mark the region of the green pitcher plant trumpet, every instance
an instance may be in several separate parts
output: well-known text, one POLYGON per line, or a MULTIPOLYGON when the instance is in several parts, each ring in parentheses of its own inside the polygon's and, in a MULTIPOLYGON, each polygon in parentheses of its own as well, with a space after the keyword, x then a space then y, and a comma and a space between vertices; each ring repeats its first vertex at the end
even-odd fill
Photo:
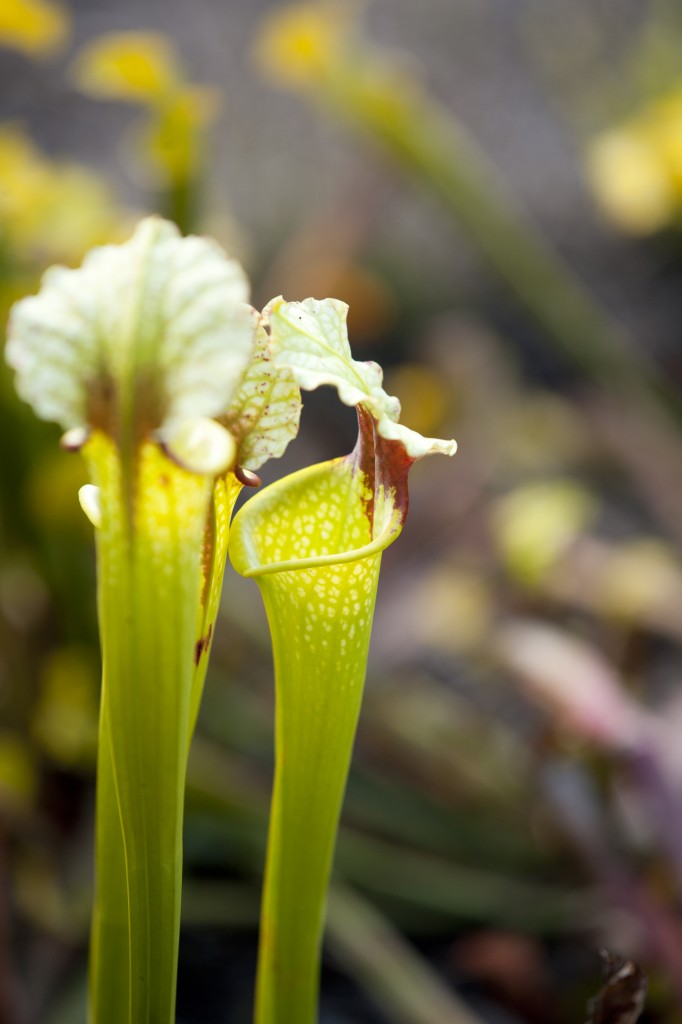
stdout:
POLYGON ((399 424, 399 403, 384 392, 380 367, 352 360, 345 327, 346 305, 335 300, 270 303, 260 316, 248 303, 248 283, 240 265, 207 238, 181 237, 176 227, 158 218, 147 218, 124 245, 95 248, 77 270, 55 267, 45 274, 39 294, 17 302, 10 319, 6 358, 16 373, 17 390, 39 416, 62 425, 64 448, 83 452, 91 480, 78 497, 96 532, 99 619, 103 670, 97 770, 96 886, 91 937, 89 1017, 92 1024, 171 1024, 174 1020, 182 870, 182 827, 186 768, 216 622, 234 504, 242 487, 260 483, 254 471, 270 458, 280 456, 299 428, 300 390, 331 383, 344 403, 358 408, 359 440, 353 455, 294 473, 247 501, 234 523, 230 551, 236 570, 259 580, 272 632, 277 688, 277 762, 267 861, 256 1011, 258 1023, 314 1021, 325 892, 360 702, 381 553, 401 531, 407 508, 407 473, 414 460, 432 452, 454 453, 455 443, 425 439, 399 424))
POLYGON ((352 361, 346 328, 346 305, 334 300, 287 303, 277 299, 264 311, 277 360, 291 367, 298 384, 306 389, 332 383, 344 403, 357 407, 359 430, 357 445, 348 457, 335 459, 288 476, 255 496, 235 517, 229 547, 232 564, 242 574, 256 578, 262 592, 272 638, 276 683, 276 762, 263 901, 256 999, 256 1024, 312 1024, 316 1016, 320 950, 325 901, 338 823, 361 701, 382 552, 399 536, 407 513, 409 469, 416 459, 436 451, 454 455, 455 443, 423 438, 398 423, 400 404, 382 389, 382 370, 375 364, 352 361))

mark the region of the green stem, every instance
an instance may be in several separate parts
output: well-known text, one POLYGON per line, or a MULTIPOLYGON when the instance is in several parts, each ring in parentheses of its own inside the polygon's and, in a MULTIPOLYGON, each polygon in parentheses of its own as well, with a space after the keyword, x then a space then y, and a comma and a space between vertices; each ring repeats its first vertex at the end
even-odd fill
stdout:
POLYGON ((102 524, 98 532, 98 581, 104 681, 102 699, 97 858, 97 910, 93 935, 92 1024, 171 1024, 174 1020, 182 861, 182 820, 197 628, 201 620, 201 544, 210 495, 210 481, 178 469, 152 444, 141 448, 134 485, 131 518, 117 450, 98 434, 85 450, 102 499, 102 524), (128 960, 128 997, 125 1009, 125 953, 128 960), (122 867, 125 872, 126 903, 122 899, 122 867))
POLYGON ((92 1024, 102 1024, 108 1020, 126 1022, 130 1008, 130 950, 127 877, 119 811, 115 788, 108 726, 103 705, 101 710, 97 765, 96 836, 96 896, 91 929, 89 979, 89 1019, 92 1024))
POLYGON ((195 646, 195 667, 190 700, 190 742, 196 725, 220 603, 224 573, 226 564, 230 522, 235 503, 243 486, 231 472, 216 479, 213 488, 213 497, 204 534, 202 549, 202 614, 195 646))
MULTIPOLYGON (((97 887, 91 939, 90 984, 90 1018, 93 1024, 109 1021, 124 1022, 130 1012, 131 988, 131 940, 128 903, 129 899, 125 852, 119 804, 115 785, 110 728, 108 720, 108 686, 104 683, 98 754, 96 833, 97 887)), ((219 603, 226 554, 230 515, 241 486, 231 473, 215 482, 212 506, 205 531, 202 554, 203 572, 202 605, 203 611, 194 648, 195 665, 191 687, 188 738, 193 732, 200 702, 219 603)), ((101 565, 111 562, 113 552, 108 548, 102 552, 101 565)))
MULTIPOLYGON (((362 695, 369 637, 351 669, 328 634, 304 630, 310 607, 304 600, 283 619, 279 614, 282 592, 264 587, 263 592, 273 643, 277 699, 275 783, 272 804, 263 903, 256 1006, 256 1024, 305 1024, 316 1019, 321 941, 325 902, 338 824, 362 695), (296 635, 309 637, 300 647, 291 641, 296 635)), ((371 616, 377 582, 369 599, 371 616)))
POLYGON ((161 204, 164 208, 164 215, 176 224, 185 236, 197 230, 201 211, 201 184, 198 174, 169 172, 165 191, 161 198, 161 204))
POLYGON ((406 476, 411 461, 401 448, 379 440, 372 416, 359 408, 360 436, 354 454, 295 473, 257 494, 236 516, 231 530, 230 557, 238 572, 257 579, 264 601, 272 639, 276 689, 276 763, 264 888, 256 999, 256 1024, 313 1024, 316 1018, 322 934, 326 897, 338 825, 361 702, 382 552, 401 531, 401 498, 406 502, 406 476))

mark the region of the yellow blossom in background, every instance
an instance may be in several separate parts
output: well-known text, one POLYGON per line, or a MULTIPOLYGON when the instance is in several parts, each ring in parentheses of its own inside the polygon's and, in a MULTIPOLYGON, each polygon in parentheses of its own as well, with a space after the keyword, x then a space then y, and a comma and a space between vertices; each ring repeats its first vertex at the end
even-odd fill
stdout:
POLYGON ((256 47, 255 56, 258 65, 272 78, 282 84, 294 87, 314 83, 324 72, 331 60, 347 47, 355 20, 356 5, 345 3, 300 3, 277 10, 264 20, 256 47))
POLYGON ((127 217, 122 218, 106 185, 95 173, 75 163, 50 160, 41 153, 29 137, 16 125, 0 126, 0 225, 5 243, 21 260, 38 258, 42 261, 77 261, 90 246, 119 239, 128 229, 127 217))
POLYGON ((1 0, 0 5, 0 45, 21 51, 33 56, 40 56, 54 52, 65 42, 70 30, 70 19, 66 9, 50 0, 1 0))
POLYGON ((151 32, 108 33, 93 40, 84 47, 72 65, 72 75, 77 86, 84 94, 94 99, 130 102, 142 106, 148 111, 148 119, 133 132, 134 150, 159 178, 162 185, 171 189, 189 181, 200 168, 204 154, 204 130, 213 121, 220 108, 221 98, 217 90, 188 83, 179 57, 171 40, 162 33, 151 32))
POLYGON ((588 170, 592 186, 603 210, 613 222, 633 233, 650 233, 663 227, 673 216, 676 205, 676 195, 663 161, 648 140, 638 137, 636 132, 617 130, 603 136, 593 145, 589 157, 588 170))
POLYGON ((606 564, 598 595, 605 615, 632 622, 646 621, 651 610, 657 608, 678 608, 682 593, 680 569, 673 549, 661 541, 653 538, 640 538, 616 548, 606 564))
POLYGON ((405 119, 419 115, 417 104, 423 100, 422 86, 411 65, 406 65, 402 56, 376 48, 365 38, 360 22, 361 3, 351 2, 342 3, 331 0, 327 3, 300 3, 277 10, 264 20, 254 53, 255 61, 260 70, 277 85, 314 96, 317 101, 331 105, 335 110, 358 119, 368 127, 380 121, 389 131, 400 133, 405 119))
POLYGON ((498 500, 493 507, 491 523, 495 541, 509 571, 522 582, 530 586, 539 584, 571 544, 589 524, 595 513, 595 503, 587 491, 577 483, 567 480, 558 480, 522 485, 498 500))
POLYGON ((121 100, 140 103, 144 105, 154 104, 176 89, 182 78, 175 51, 170 41, 162 33, 142 32, 109 33, 93 40, 84 47, 73 64, 72 73, 77 86, 83 93, 96 99, 121 100))
POLYGON ((363 4, 351 1, 343 3, 332 0, 327 3, 302 3, 279 9, 264 19, 254 53, 256 63, 262 73, 279 86, 310 95, 318 102, 359 123, 374 135, 377 123, 391 138, 403 135, 405 123, 424 116, 424 104, 428 102, 422 83, 413 66, 403 55, 375 47, 363 32, 360 16, 363 4))
POLYGON ((676 90, 656 100, 628 121, 598 137, 591 146, 587 156, 587 175, 596 198, 610 219, 625 230, 638 234, 649 234, 668 226, 678 218, 682 207, 682 90, 676 90))

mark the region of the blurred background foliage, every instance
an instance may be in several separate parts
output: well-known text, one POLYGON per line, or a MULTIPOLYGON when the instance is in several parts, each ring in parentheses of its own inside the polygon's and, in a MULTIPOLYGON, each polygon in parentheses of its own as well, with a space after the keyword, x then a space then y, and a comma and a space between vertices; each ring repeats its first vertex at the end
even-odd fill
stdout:
MULTIPOLYGON (((323 4, 132 2, 2 0, 0 15, 0 321, 53 261, 75 266, 90 245, 125 238, 140 213, 159 210, 189 231, 207 231, 243 260, 254 282, 254 300, 333 295, 350 302, 353 348, 387 366, 387 387, 403 400, 405 421, 422 432, 459 438, 454 464, 423 464, 415 473, 406 539, 386 554, 368 683, 331 898, 321 1020, 410 1024, 569 1024, 584 1021, 586 1000, 600 987, 599 946, 638 960, 650 980, 646 1021, 673 1024, 682 1014, 682 559, 682 290, 682 17, 677 3, 439 0, 323 4)), ((79 458, 59 452, 56 433, 17 402, 8 370, 0 369, 0 1017, 3 1024, 82 1024, 92 867, 93 783, 99 678, 92 536, 75 497, 85 474, 79 458)), ((272 765, 272 679, 267 632, 255 587, 229 573, 187 793, 186 877, 178 1020, 187 1024, 248 1021, 252 991, 258 897, 272 765)), ((307 397, 301 437, 268 477, 346 451, 354 443, 352 417, 323 394, 307 397)))

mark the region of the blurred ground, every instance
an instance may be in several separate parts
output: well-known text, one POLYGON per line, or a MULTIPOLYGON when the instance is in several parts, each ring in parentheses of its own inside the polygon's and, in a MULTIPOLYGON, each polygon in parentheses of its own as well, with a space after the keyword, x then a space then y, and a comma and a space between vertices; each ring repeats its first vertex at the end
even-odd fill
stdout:
MULTIPOLYGON (((387 366, 387 388, 402 398, 405 422, 426 433, 457 437, 461 449, 452 465, 426 463, 415 470, 406 536, 385 555, 366 699, 339 847, 323 994, 323 1022, 466 1022, 460 999, 489 1024, 573 1024, 600 985, 599 947, 637 959, 650 979, 646 1021, 674 1023, 682 1008, 682 765, 679 754, 682 618, 681 295, 682 119, 682 35, 676 5, 547 0, 374 1, 352 36, 307 22, 305 47, 287 38, 266 71, 252 56, 279 4, 117 3, 72 3, 60 47, 6 39, 0 54, 0 307, 35 289, 42 269, 58 259, 75 265, 88 245, 124 235, 138 213, 156 209, 219 238, 242 257, 254 281, 254 301, 332 294, 350 301, 355 350, 387 366), (104 90, 73 61, 95 37, 135 29, 167 33, 184 71, 172 104, 104 90), (624 153, 606 180, 589 172, 591 146, 616 134, 624 153), (418 131, 435 109, 437 145, 426 154, 418 131), (410 118, 414 74, 423 85, 423 118, 410 118), (399 987, 405 977, 424 1005, 413 1010, 399 987), (210 102, 190 82, 216 90, 210 102)), ((89 905, 98 668, 91 533, 76 504, 83 469, 15 398, 4 370, 0 388, 0 1020, 9 1024, 82 1024, 89 905)), ((249 1020, 259 885, 271 768, 272 692, 268 641, 257 589, 229 572, 188 789, 185 909, 178 1020, 201 1024, 249 1020)), ((351 448, 355 424, 322 395, 307 397, 302 434, 282 464, 266 468, 265 479, 351 448)))

